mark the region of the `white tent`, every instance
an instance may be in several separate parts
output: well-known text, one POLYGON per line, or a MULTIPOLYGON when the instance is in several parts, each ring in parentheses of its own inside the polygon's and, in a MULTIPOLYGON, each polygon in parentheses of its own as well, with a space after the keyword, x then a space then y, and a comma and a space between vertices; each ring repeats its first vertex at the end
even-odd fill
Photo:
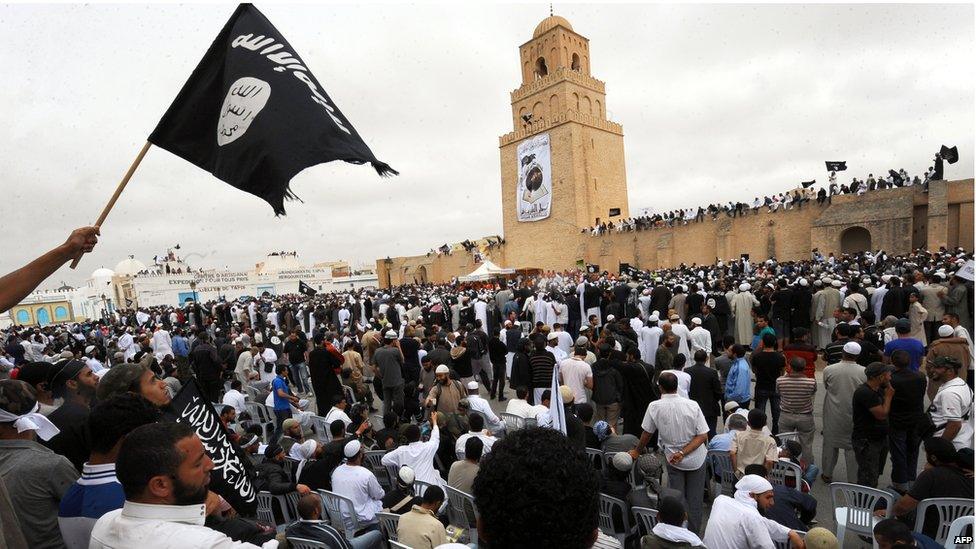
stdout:
POLYGON ((488 280, 497 276, 506 275, 515 273, 515 269, 508 269, 499 267, 490 261, 486 259, 477 269, 468 275, 459 277, 458 280, 462 282, 467 282, 488 280))

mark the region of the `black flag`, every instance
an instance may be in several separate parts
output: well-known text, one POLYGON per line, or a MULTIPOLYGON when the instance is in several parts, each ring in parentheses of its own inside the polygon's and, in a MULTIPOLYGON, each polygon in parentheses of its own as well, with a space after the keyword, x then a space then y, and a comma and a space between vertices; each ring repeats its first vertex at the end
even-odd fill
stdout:
POLYGON ((847 168, 846 161, 825 161, 827 171, 845 171, 847 168))
POLYGON ((600 272, 599 265, 593 264, 588 264, 587 263, 586 268, 587 273, 594 274, 600 272))
POLYGON ((953 164, 958 161, 959 157, 958 152, 956 145, 950 148, 943 145, 940 151, 940 155, 944 160, 950 164, 953 164))
POLYGON ((812 186, 816 183, 816 180, 810 180, 812 181, 807 181, 801 182, 801 184, 804 189, 808 188, 812 186))
POLYGON ((299 281, 299 292, 310 297, 315 296, 317 292, 309 285, 303 281, 299 281))
POLYGON ((195 379, 191 377, 184 384, 180 391, 173 400, 166 419, 190 425, 201 440, 209 457, 214 461, 214 467, 210 475, 209 489, 224 498, 240 515, 250 515, 256 510, 256 490, 251 482, 250 463, 239 448, 232 443, 212 404, 203 395, 195 379))
POLYGON ((626 274, 627 276, 632 277, 636 277, 640 271, 638 269, 632 266, 628 263, 620 263, 618 272, 622 275, 626 274))
POLYGON ((252 4, 241 4, 221 31, 150 136, 149 141, 204 169, 233 186, 266 200, 278 215, 284 215, 284 198, 297 199, 289 187, 290 179, 306 168, 317 164, 338 160, 359 164, 368 162, 383 176, 398 174, 391 167, 377 159, 288 42, 252 4))

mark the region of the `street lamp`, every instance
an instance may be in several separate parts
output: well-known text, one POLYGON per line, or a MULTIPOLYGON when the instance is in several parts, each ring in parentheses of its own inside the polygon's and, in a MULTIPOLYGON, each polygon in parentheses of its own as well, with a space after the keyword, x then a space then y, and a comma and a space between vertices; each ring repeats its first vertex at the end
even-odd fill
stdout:
POLYGON ((196 281, 191 281, 190 284, 190 288, 193 293, 194 301, 195 303, 198 302, 198 298, 196 290, 197 285, 196 281))

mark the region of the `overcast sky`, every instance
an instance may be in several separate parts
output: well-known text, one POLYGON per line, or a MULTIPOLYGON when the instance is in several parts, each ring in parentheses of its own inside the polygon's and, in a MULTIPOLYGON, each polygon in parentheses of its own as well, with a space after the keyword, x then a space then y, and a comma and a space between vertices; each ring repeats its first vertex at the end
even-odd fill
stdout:
MULTIPOLYGON (((778 192, 806 179, 826 180, 823 160, 847 160, 849 178, 901 168, 920 175, 941 143, 959 146, 960 162, 947 168, 947 179, 973 177, 974 132, 974 22, 973 5, 621 5, 557 4, 555 10, 590 40, 592 74, 607 83, 607 112, 624 127, 630 208, 671 209, 778 192)), ((509 92, 519 86, 518 47, 548 13, 548 4, 484 5, 258 5, 294 47, 379 158, 402 172, 398 178, 380 179, 371 168, 335 162, 310 168, 294 179, 291 187, 306 203, 287 203, 288 216, 276 219, 268 205, 161 149, 152 148, 102 229, 102 241, 74 273, 65 266, 44 285, 79 284, 98 266, 112 267, 130 253, 145 262, 178 242, 192 266, 247 269, 271 250, 297 250, 305 263, 338 259, 372 262, 376 257, 419 254, 446 242, 502 233, 498 136, 512 130, 509 92)), ((71 228, 92 223, 148 135, 235 7, 227 6, 0 5, 0 149, 2 153, 0 272, 11 271, 63 240, 71 228)))

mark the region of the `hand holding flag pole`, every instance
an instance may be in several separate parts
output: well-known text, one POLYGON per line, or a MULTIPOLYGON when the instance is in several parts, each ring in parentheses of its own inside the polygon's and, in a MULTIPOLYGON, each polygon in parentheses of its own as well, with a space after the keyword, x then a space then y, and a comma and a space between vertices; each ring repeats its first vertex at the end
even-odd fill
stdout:
MULTIPOLYGON (((125 187, 151 146, 151 144, 148 140, 144 145, 118 185, 114 193, 93 225, 94 227, 99 228, 105 220, 119 198, 125 187)), ((74 258, 69 267, 74 270, 78 265, 84 252, 74 258)))

